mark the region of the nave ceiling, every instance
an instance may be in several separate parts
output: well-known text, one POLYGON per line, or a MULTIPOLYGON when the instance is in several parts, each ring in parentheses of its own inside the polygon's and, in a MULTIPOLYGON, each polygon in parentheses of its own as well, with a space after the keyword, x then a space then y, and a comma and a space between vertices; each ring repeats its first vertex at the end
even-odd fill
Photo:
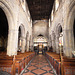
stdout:
POLYGON ((49 17, 51 13, 54 1, 55 0, 26 0, 28 5, 29 9, 32 19, 33 20, 38 20, 49 19, 49 17))

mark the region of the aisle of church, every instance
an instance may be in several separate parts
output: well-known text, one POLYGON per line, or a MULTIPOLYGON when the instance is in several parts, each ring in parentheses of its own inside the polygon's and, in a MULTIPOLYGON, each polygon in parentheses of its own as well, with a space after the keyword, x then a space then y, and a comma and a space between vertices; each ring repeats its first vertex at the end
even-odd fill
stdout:
POLYGON ((27 68, 23 73, 23 75, 54 75, 53 71, 50 66, 45 56, 40 54, 36 56, 35 56, 31 63, 30 64, 27 68))

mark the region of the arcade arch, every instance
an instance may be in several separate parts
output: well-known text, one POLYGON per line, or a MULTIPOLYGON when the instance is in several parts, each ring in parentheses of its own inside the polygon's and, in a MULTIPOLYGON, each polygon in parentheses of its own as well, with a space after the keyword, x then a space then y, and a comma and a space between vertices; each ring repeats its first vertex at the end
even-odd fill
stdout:
POLYGON ((21 51, 23 54, 25 51, 25 29, 23 25, 21 24, 19 27, 18 40, 18 51, 21 51))
POLYGON ((18 30, 16 29, 14 20, 12 12, 11 8, 12 10, 12 8, 6 1, 4 2, 3 0, 1 1, 0 2, 0 9, 2 9, 6 16, 8 24, 7 28, 8 32, 7 37, 8 35, 7 40, 8 38, 7 43, 7 49, 6 47, 7 51, 7 55, 11 56, 12 55, 16 55, 17 53, 17 44, 15 44, 15 40, 17 43, 17 39, 18 35, 15 34, 18 34, 18 30), (14 37, 14 38, 13 39, 13 37, 14 37), (12 42, 12 43, 11 44, 11 42, 12 42))
MULTIPOLYGON (((61 24, 59 23, 56 28, 56 33, 57 31, 56 36, 56 53, 58 53, 59 55, 60 51, 60 46, 64 47, 62 46, 63 42, 63 33, 61 24), (61 35, 62 35, 62 36, 61 37, 61 35)), ((63 48, 62 47, 62 49, 63 49, 63 48)))
POLYGON ((72 3, 72 6, 69 8, 72 8, 69 12, 67 19, 67 24, 64 28, 64 34, 63 32, 64 38, 64 44, 63 42, 64 50, 64 55, 68 57, 72 57, 72 51, 75 51, 75 46, 74 42, 75 38, 74 39, 75 31, 74 33, 75 28, 74 30, 75 24, 74 26, 75 22, 74 24, 75 18, 75 5, 74 7, 72 3), (67 40, 67 41, 66 42, 66 40, 67 40))

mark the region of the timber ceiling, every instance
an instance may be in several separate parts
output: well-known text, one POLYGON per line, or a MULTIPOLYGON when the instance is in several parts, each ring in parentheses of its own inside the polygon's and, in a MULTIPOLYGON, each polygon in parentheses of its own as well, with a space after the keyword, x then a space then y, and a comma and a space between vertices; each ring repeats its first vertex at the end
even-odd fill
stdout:
POLYGON ((53 6, 54 0, 26 0, 28 5, 29 9, 32 19, 33 20, 38 20, 49 19, 49 15, 50 17, 51 11, 53 6))

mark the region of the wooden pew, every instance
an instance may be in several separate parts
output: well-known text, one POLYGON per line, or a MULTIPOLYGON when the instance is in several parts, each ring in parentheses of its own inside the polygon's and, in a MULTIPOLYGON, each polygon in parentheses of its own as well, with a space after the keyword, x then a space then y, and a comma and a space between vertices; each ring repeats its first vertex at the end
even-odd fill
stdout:
POLYGON ((11 75, 15 75, 15 64, 14 66, 15 62, 13 57, 13 60, 9 59, 10 58, 6 59, 7 58, 3 59, 0 59, 0 71, 5 71, 11 74, 11 75))
MULTIPOLYGON (((10 64, 8 63, 12 63, 13 66, 13 56, 10 56, 10 57, 6 55, 7 56, 0 56, 0 64, 2 65, 3 62, 4 64, 3 65, 7 64, 9 67, 10 64)), ((18 74, 20 74, 21 70, 20 71, 22 64, 22 57, 21 59, 19 58, 20 59, 15 58, 15 72, 18 68, 18 74)))
POLYGON ((62 75, 75 75, 75 58, 69 58, 62 56, 61 57, 61 65, 62 75))
POLYGON ((24 69, 27 64, 28 64, 31 59, 30 58, 33 53, 34 52, 26 52, 24 53, 20 53, 19 55, 15 56, 15 59, 20 61, 22 62, 14 63, 18 66, 16 66, 18 69, 18 75, 20 73, 22 69, 24 69))
POLYGON ((62 74, 61 73, 61 66, 60 55, 53 52, 46 52, 46 56, 55 70, 57 74, 58 75, 62 74))
POLYGON ((15 64, 13 61, 13 56, 10 57, 6 55, 5 56, 5 52, 3 56, 3 52, 1 55, 0 53, 0 70, 6 71, 5 70, 11 74, 11 75, 15 75, 15 72, 18 71, 18 75, 21 73, 21 72, 29 62, 32 58, 34 55, 34 53, 32 52, 29 52, 25 53, 20 53, 20 54, 15 56, 15 64), (5 68, 5 69, 4 70, 4 68, 5 68), (9 71, 9 69, 10 69, 10 70, 9 71))

